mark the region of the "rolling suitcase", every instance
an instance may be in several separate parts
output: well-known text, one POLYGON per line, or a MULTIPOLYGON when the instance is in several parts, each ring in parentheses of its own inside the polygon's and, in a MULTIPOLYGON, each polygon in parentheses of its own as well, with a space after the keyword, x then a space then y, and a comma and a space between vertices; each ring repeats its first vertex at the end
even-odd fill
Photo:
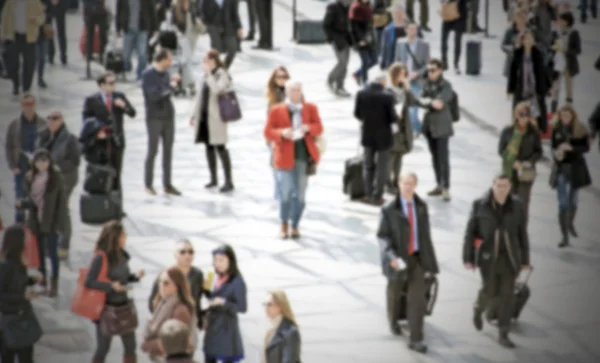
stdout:
POLYGON ((468 40, 466 44, 466 74, 474 76, 480 74, 482 66, 482 45, 481 41, 477 40, 468 40))
MULTIPOLYGON (((515 294, 512 316, 513 320, 518 320, 518 319, 530 297, 531 293, 528 283, 530 277, 533 271, 533 268, 531 268, 525 273, 525 277, 520 281, 515 284, 514 296, 515 294)), ((488 321, 497 320, 497 314, 496 307, 494 306, 488 309, 487 316, 488 321)))
POLYGON ((111 191, 110 193, 100 194, 83 193, 80 197, 80 215, 82 223, 93 225, 100 225, 112 220, 119 219, 121 216, 121 202, 119 192, 115 191, 111 191))
POLYGON ((364 197, 364 190, 363 171, 364 159, 362 155, 358 155, 345 161, 345 169, 343 177, 343 192, 350 197, 351 200, 355 200, 364 197))
POLYGON ((323 27, 323 22, 319 20, 295 20, 295 29, 294 40, 299 44, 323 44, 327 43, 326 36, 323 27))
POLYGON ((109 166, 93 164, 88 164, 86 168, 83 189, 85 192, 93 194, 104 194, 112 192, 116 175, 116 170, 109 166))
MULTIPOLYGON (((96 28, 94 33, 92 51, 92 55, 100 55, 100 32, 98 28, 96 28)), ((83 57, 86 57, 86 43, 87 33, 85 28, 84 28, 80 37, 79 46, 80 53, 81 53, 83 57)))

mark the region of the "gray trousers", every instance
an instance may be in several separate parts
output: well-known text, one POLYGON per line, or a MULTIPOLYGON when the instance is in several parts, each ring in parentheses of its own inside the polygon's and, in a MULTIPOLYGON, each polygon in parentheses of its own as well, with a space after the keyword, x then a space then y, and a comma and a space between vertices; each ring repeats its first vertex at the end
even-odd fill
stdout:
POLYGON ((363 175, 365 196, 374 198, 375 199, 380 199, 383 195, 385 184, 388 179, 389 156, 390 150, 376 150, 369 148, 364 148, 364 158, 363 175))
POLYGON ((347 73, 347 69, 350 56, 350 48, 348 47, 344 48, 340 50, 333 46, 334 53, 337 61, 336 65, 334 67, 329 74, 328 78, 328 82, 336 87, 340 89, 344 89, 344 84, 347 73))
POLYGON ((158 149, 159 141, 162 141, 162 148, 163 186, 166 187, 172 186, 171 181, 172 154, 175 134, 175 123, 173 119, 169 120, 159 120, 147 119, 146 123, 148 135, 148 147, 147 156, 145 162, 145 187, 153 187, 154 164, 158 149))
MULTIPOLYGON (((96 350, 93 358, 95 362, 105 362, 106 357, 109 353, 112 341, 112 336, 104 336, 100 330, 100 324, 96 323, 96 350)), ((131 332, 120 336, 123 344, 124 356, 129 357, 135 357, 136 353, 136 339, 135 332, 131 332)))
POLYGON ((216 50, 220 53, 226 55, 224 62, 226 68, 229 68, 233 61, 238 50, 239 46, 239 41, 235 34, 231 35, 224 33, 220 32, 218 28, 213 26, 208 26, 207 30, 210 38, 211 48, 216 50))

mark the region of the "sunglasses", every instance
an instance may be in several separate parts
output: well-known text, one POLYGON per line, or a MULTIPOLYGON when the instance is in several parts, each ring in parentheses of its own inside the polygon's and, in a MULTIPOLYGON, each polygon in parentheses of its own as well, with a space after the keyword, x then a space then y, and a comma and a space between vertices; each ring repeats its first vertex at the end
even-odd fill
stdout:
POLYGON ((182 255, 188 254, 190 255, 194 255, 194 250, 192 249, 183 249, 179 251, 179 254, 182 255))
POLYGON ((286 75, 278 75, 274 78, 278 79, 283 80, 288 80, 290 77, 286 75))

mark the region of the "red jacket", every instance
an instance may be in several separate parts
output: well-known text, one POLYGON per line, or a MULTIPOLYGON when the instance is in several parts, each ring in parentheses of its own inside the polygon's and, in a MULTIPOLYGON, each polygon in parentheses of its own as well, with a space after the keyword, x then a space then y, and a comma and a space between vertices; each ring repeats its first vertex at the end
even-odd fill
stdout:
MULTIPOLYGON (((270 109, 264 131, 264 135, 267 140, 273 142, 273 163, 275 168, 280 169, 292 169, 294 166, 295 155, 294 154, 294 141, 282 138, 281 134, 283 130, 292 127, 288 103, 280 103, 270 109)), ((323 129, 316 105, 309 103, 303 102, 302 107, 302 123, 309 126, 309 130, 304 136, 304 140, 309 154, 314 162, 318 164, 320 157, 319 152, 315 143, 315 138, 321 134, 323 129)))

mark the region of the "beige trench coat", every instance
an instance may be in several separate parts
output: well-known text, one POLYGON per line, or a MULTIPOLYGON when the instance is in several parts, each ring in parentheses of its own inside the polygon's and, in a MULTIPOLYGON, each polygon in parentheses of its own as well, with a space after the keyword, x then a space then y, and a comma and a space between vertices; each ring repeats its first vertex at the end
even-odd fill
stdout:
POLYGON ((198 90, 192 111, 192 120, 194 128, 194 142, 196 142, 200 127, 200 111, 202 107, 202 92, 203 84, 206 83, 210 90, 208 110, 208 144, 213 145, 225 145, 228 140, 227 124, 221 119, 218 103, 218 95, 223 92, 233 89, 233 84, 231 78, 225 69, 220 68, 214 73, 204 74, 203 79, 198 90))

